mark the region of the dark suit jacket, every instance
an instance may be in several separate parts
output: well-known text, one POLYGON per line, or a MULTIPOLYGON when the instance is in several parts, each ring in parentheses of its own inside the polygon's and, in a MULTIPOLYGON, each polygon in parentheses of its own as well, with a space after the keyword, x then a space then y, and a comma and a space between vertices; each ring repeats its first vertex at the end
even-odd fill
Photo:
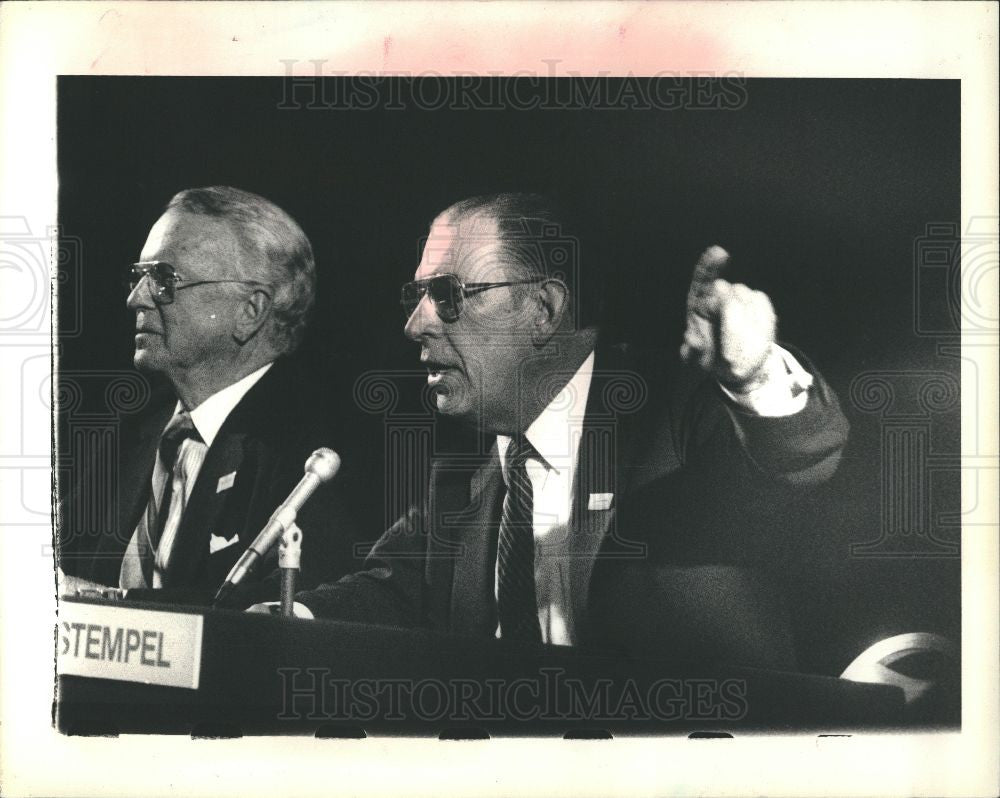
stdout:
MULTIPOLYGON (((823 481, 834 472, 848 429, 834 394, 803 358, 798 359, 816 377, 805 409, 785 418, 756 418, 736 408, 713 382, 685 366, 666 374, 663 353, 637 354, 618 349, 598 350, 579 451, 571 521, 572 593, 579 643, 668 656, 683 660, 725 660, 779 667, 794 666, 794 653, 778 595, 756 567, 766 558, 769 532, 753 522, 754 509, 769 511, 801 487, 823 481), (614 494, 609 509, 590 509, 591 494, 614 494)), ((317 616, 404 626, 424 626, 460 634, 493 636, 496 626, 494 575, 499 517, 505 490, 495 445, 488 455, 439 459, 432 466, 427 507, 413 508, 388 531, 371 551, 366 570, 296 597, 317 616)))
MULTIPOLYGON (((347 402, 332 401, 328 393, 309 383, 291 362, 279 359, 242 399, 222 425, 205 458, 178 529, 169 576, 162 591, 154 591, 158 600, 209 601, 239 556, 247 549, 273 512, 302 477, 305 460, 315 449, 326 445, 341 454, 342 466, 333 482, 320 487, 300 512, 297 521, 303 532, 301 584, 308 588, 331 576, 356 570, 362 562, 354 559, 353 544, 364 537, 358 527, 358 517, 381 517, 374 512, 381 503, 379 484, 357 436, 348 433, 358 412, 345 416, 347 402), (209 540, 212 534, 238 542, 210 554, 209 540), (219 491, 220 478, 236 473, 231 486, 219 491), (323 395, 323 404, 309 397, 323 395)), ((117 500, 100 507, 97 519, 72 511, 74 495, 102 476, 82 467, 60 502, 60 563, 65 572, 117 587, 123 554, 148 500, 159 437, 175 409, 177 398, 165 390, 121 436, 117 466, 118 482, 117 500)), ((276 546, 237 601, 244 605, 278 596, 276 546)))

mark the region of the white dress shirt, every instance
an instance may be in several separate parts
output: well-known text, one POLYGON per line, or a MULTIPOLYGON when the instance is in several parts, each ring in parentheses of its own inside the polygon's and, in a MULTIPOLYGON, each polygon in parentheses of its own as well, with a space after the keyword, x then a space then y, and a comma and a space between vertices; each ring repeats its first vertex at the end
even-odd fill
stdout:
MULTIPOLYGON (((592 351, 570 380, 525 432, 525 436, 540 457, 528 457, 525 467, 532 486, 533 522, 535 546, 535 581, 539 620, 543 642, 571 646, 575 636, 571 609, 568 552, 573 483, 595 357, 592 351)), ((498 451, 505 480, 507 471, 507 453, 511 437, 497 436, 498 451)), ((495 570, 494 594, 499 583, 495 570)), ((496 636, 501 636, 498 625, 496 636)))
MULTIPOLYGON (((162 576, 167 567, 185 507, 209 449, 227 418, 251 388, 260 380, 274 363, 269 363, 211 396, 189 412, 193 425, 201 439, 186 438, 178 447, 176 466, 172 472, 173 482, 170 508, 156 552, 153 571, 153 588, 162 588, 162 576)), ((125 589, 144 586, 139 583, 141 571, 137 546, 137 535, 145 535, 146 514, 144 513, 126 552, 120 575, 120 588, 125 589)), ((170 474, 157 453, 152 478, 152 496, 159 502, 170 474)), ((184 411, 183 403, 177 402, 175 415, 184 411)))

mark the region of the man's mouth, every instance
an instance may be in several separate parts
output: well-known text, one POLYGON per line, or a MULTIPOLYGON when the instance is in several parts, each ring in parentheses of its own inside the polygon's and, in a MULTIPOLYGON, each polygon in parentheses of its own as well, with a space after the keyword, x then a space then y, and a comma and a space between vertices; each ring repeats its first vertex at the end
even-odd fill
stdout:
POLYGON ((155 345, 153 339, 157 337, 162 337, 162 333, 157 330, 144 327, 138 327, 135 331, 134 339, 135 345, 137 351, 148 348, 155 345))
POLYGON ((446 373, 454 368, 446 364, 430 360, 424 360, 421 365, 427 370, 428 374, 427 380, 429 385, 433 386, 439 383, 443 378, 446 373))
POLYGON ((150 327, 146 322, 151 318, 153 318, 153 314, 145 311, 141 311, 135 314, 135 335, 161 335, 162 331, 154 327, 150 327))

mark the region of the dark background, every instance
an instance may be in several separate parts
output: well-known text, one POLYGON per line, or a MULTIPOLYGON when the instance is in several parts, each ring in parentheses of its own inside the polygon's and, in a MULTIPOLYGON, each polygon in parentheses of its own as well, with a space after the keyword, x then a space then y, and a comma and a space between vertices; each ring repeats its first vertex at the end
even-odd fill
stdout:
MULTIPOLYGON (((853 557, 849 546, 879 539, 882 527, 881 414, 859 410, 850 398, 850 384, 864 372, 939 371, 958 376, 958 360, 940 355, 938 345, 954 340, 944 282, 915 310, 914 283, 937 272, 920 268, 918 243, 930 224, 957 225, 960 217, 959 83, 955 81, 851 80, 748 80, 730 84, 719 109, 698 99, 671 109, 585 107, 487 110, 422 109, 411 101, 414 84, 362 111, 345 108, 351 85, 336 78, 295 90, 283 79, 62 77, 58 97, 59 218, 66 260, 60 282, 60 370, 114 373, 131 370, 133 316, 126 309, 122 279, 166 201, 182 188, 226 183, 260 193, 283 207, 300 223, 314 245, 319 279, 317 315, 301 357, 316 369, 318 387, 351 381, 365 368, 414 368, 416 354, 403 338, 398 290, 419 261, 419 240, 434 215, 459 198, 496 190, 549 190, 577 199, 594 242, 580 249, 584 272, 607 275, 608 328, 617 337, 677 349, 682 328, 684 296, 697 253, 714 242, 734 255, 733 277, 770 293, 780 319, 780 337, 806 351, 840 396, 854 432, 839 474, 813 500, 808 519, 789 526, 787 547, 774 555, 787 577, 804 670, 833 674, 876 639, 902 631, 940 631, 959 639, 959 558, 927 556, 918 534, 889 549, 907 556, 853 557), (935 319, 937 336, 918 335, 918 317, 935 319)), ((958 472, 935 475, 929 497, 930 528, 943 539, 958 541, 958 528, 943 529, 936 516, 958 510, 958 472)), ((958 407, 931 416, 933 448, 936 452, 959 452, 958 407)), ((100 401, 100 382, 88 381, 82 409, 100 401)))

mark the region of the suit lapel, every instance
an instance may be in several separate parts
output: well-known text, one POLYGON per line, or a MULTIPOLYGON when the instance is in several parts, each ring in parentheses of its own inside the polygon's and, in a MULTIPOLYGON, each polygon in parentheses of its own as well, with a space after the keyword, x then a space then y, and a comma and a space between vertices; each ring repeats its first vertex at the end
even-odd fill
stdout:
POLYGON ((218 527, 222 512, 230 495, 229 491, 217 489, 221 478, 235 472, 239 475, 240 467, 244 459, 246 434, 241 431, 226 431, 225 424, 209 449, 185 508, 171 555, 166 586, 187 586, 195 582, 209 554, 209 542, 212 532, 218 527))
POLYGON ((481 458, 436 464, 433 483, 431 511, 432 557, 430 561, 432 592, 439 592, 432 587, 438 581, 451 585, 448 607, 437 612, 447 613, 447 618, 434 619, 443 627, 460 634, 490 634, 496 623, 495 599, 493 592, 497 534, 503 491, 503 485, 498 456, 495 445, 485 464, 481 458))
POLYGON ((616 476, 616 448, 617 438, 613 420, 603 414, 600 401, 601 389, 599 374, 596 367, 588 399, 588 406, 578 451, 571 506, 569 550, 570 589, 575 625, 580 629, 586 622, 587 596, 595 558, 614 520, 617 481, 616 476))
POLYGON ((587 407, 577 458, 570 523, 570 587, 575 625, 578 630, 584 629, 588 621, 588 596, 596 560, 600 556, 642 556, 643 550, 630 542, 617 528, 617 504, 629 486, 631 438, 635 431, 630 423, 633 400, 644 395, 639 375, 624 368, 623 358, 618 350, 598 350, 587 403, 587 407))

